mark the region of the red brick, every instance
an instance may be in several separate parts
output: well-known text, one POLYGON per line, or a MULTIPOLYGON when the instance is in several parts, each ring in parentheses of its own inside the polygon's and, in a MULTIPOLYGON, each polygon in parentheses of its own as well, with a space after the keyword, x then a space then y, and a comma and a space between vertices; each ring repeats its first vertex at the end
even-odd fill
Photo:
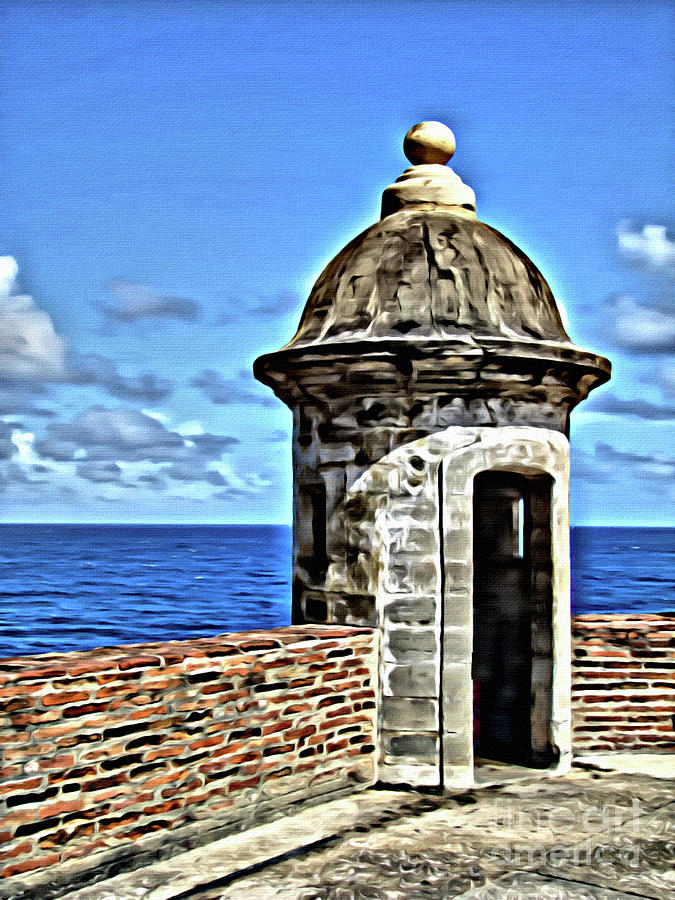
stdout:
POLYGON ((231 793, 251 787, 257 786, 261 780, 261 776, 257 775, 247 779, 230 783, 228 787, 229 792, 231 793))
POLYGON ((0 862, 9 859, 16 859, 16 857, 32 852, 33 846, 31 841, 24 841, 5 850, 0 851, 0 862))
POLYGON ((68 663, 68 673, 70 676, 93 675, 109 670, 115 666, 114 661, 107 659, 100 660, 92 659, 84 659, 77 662, 68 663))
POLYGON ((33 685, 13 682, 0 688, 0 698, 4 699, 19 696, 24 698, 37 696, 45 687, 45 683, 40 683, 33 685))
POLYGON ((143 757, 146 762, 150 762, 157 759, 161 759, 178 756, 186 753, 188 749, 185 745, 178 745, 180 746, 162 747, 156 750, 146 752, 143 757))
POLYGON ((205 747, 216 746, 223 743, 224 735, 213 735, 215 736, 194 741, 189 744, 189 750, 195 750, 200 749, 205 747))
POLYGON ((142 813, 147 816, 163 814, 179 808, 183 805, 179 799, 172 799, 156 805, 143 808, 142 813))
POLYGON ((311 685, 315 683, 315 679, 312 677, 302 677, 291 680, 289 687, 293 688, 306 687, 311 685))
POLYGON ((3 753, 4 759, 8 762, 21 761, 27 759, 31 759, 37 756, 44 756, 53 752, 56 748, 54 744, 48 742, 40 744, 24 744, 24 745, 7 749, 3 753))
POLYGON ((38 858, 34 858, 18 863, 16 863, 6 867, 0 871, 0 878, 7 878, 26 873, 56 864, 59 860, 59 854, 53 853, 38 858))
POLYGON ((44 837, 39 840, 39 846, 46 849, 50 849, 53 847, 61 847, 69 841, 80 840, 85 837, 90 837, 94 834, 96 826, 93 822, 79 824, 74 829, 60 829, 55 832, 44 837))
POLYGON ((125 825, 132 824, 138 820, 138 813, 132 812, 125 815, 117 816, 99 821, 98 826, 99 832, 104 832, 123 827, 125 825))
POLYGON ((305 703, 300 703, 298 704, 292 704, 284 709, 281 714, 285 716, 295 715, 301 712, 308 711, 312 709, 312 705, 305 703))
POLYGON ((38 810, 38 818, 42 819, 54 816, 59 816, 71 812, 79 811, 83 809, 85 805, 83 798, 68 801, 64 800, 52 804, 41 806, 38 810))
POLYGON ((0 747, 15 744, 27 744, 31 741, 31 736, 30 732, 24 731, 9 731, 5 730, 0 733, 0 747))
POLYGON ((77 735, 80 731, 79 723, 71 722, 65 723, 60 723, 57 725, 48 725, 35 729, 32 734, 33 740, 38 742, 47 739, 56 738, 66 735, 77 735))
POLYGON ((168 712, 168 708, 164 705, 157 705, 159 706, 146 707, 136 710, 128 715, 129 720, 136 721, 141 719, 148 718, 154 715, 163 715, 168 712))
POLYGON ((300 742, 298 746, 302 746, 304 739, 315 733, 317 729, 315 724, 309 724, 303 727, 290 730, 286 732, 285 737, 289 740, 300 742))
MULTIPOLYGON (((200 687, 199 693, 208 696, 215 694, 225 693, 233 691, 234 687, 234 682, 216 682, 206 684, 200 687)), ((220 698, 220 702, 224 702, 227 698, 220 698)), ((241 696, 240 691, 234 696, 241 696)))
POLYGON ((12 717, 12 724, 16 727, 20 727, 24 725, 36 724, 40 724, 48 722, 52 722, 60 719, 61 711, 54 709, 31 713, 25 713, 12 717))
POLYGON ((188 781, 182 783, 174 787, 166 788, 161 791, 161 797, 164 799, 169 799, 179 794, 199 788, 203 786, 202 780, 199 778, 193 778, 188 781))
POLYGON ((37 776, 35 777, 30 777, 15 781, 7 782, 0 784, 0 795, 10 794, 16 792, 27 792, 39 788, 43 781, 43 776, 37 776))
POLYGON ((350 745, 347 738, 331 743, 327 743, 326 748, 326 752, 330 753, 347 748, 350 745))
POLYGON ((136 657, 128 657, 121 660, 117 664, 120 671, 126 671, 130 669, 156 667, 161 666, 162 660, 155 656, 138 656, 136 657))
POLYGON ((56 756, 51 758, 34 760, 33 763, 36 767, 38 771, 43 771, 55 769, 61 769, 71 767, 74 765, 75 757, 71 754, 65 754, 67 755, 56 756))
POLYGON ((115 802, 110 805, 110 813, 118 812, 124 809, 135 808, 139 808, 142 804, 154 801, 154 794, 150 790, 139 794, 134 791, 131 795, 128 792, 121 796, 115 802))
POLYGON ((47 666, 23 670, 13 675, 12 680, 19 682, 23 682, 29 680, 34 680, 47 681, 55 678, 62 677, 67 675, 67 671, 65 667, 57 666, 47 666))
POLYGON ((89 699, 89 692, 81 691, 63 691, 44 695, 42 698, 43 705, 47 707, 54 706, 62 706, 68 703, 73 703, 89 699))
POLYGON ((129 683, 121 683, 113 684, 99 689, 94 695, 94 699, 98 700, 107 698, 125 696, 136 694, 138 691, 138 685, 129 683))
POLYGON ((231 799, 223 799, 214 804, 210 804, 210 810, 213 812, 219 812, 226 809, 231 809, 235 804, 235 800, 231 799))
MULTIPOLYGON (((263 736, 270 734, 278 733, 283 731, 289 727, 291 723, 287 722, 277 722, 270 725, 263 726, 262 732, 263 736)), ((289 737, 290 740, 290 734, 289 737)))
POLYGON ((81 753, 78 760, 82 763, 87 763, 96 762, 100 760, 106 760, 123 754, 125 750, 124 744, 120 742, 113 744, 108 743, 102 747, 95 748, 81 753))
POLYGON ((166 677, 166 673, 164 669, 161 674, 165 677, 143 677, 143 688, 147 691, 164 691, 181 685, 182 681, 180 677, 166 677))
MULTIPOLYGON (((144 706, 156 702, 156 699, 146 694, 140 694, 135 696, 118 698, 110 703, 109 708, 112 711, 125 707, 129 705, 134 706, 144 706)), ((104 704, 103 708, 106 708, 104 704)))
POLYGON ((262 752, 259 750, 250 750, 232 756, 223 761, 222 765, 232 766, 255 761, 262 758, 262 752))

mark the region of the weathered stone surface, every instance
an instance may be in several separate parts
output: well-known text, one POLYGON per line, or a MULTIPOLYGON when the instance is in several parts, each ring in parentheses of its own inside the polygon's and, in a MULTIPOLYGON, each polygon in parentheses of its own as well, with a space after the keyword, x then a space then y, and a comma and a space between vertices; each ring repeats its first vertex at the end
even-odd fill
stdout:
POLYGON ((445 626, 442 637, 444 659, 450 664, 457 662, 464 662, 471 657, 472 649, 472 636, 469 625, 461 625, 455 624, 456 620, 452 617, 453 624, 445 626))
POLYGON ((397 731, 414 728, 424 731, 438 731, 438 702, 434 699, 424 699, 404 697, 386 697, 382 698, 380 711, 383 727, 390 731, 397 731))
POLYGON ((412 757, 416 760, 428 760, 435 761, 438 753, 438 734, 410 733, 397 733, 384 732, 383 753, 395 756, 407 756, 412 757))
POLYGON ((434 662, 439 648, 438 638, 435 629, 415 627, 413 628, 391 628, 386 631, 383 647, 383 659, 399 663, 434 662))
POLYGON ((436 662, 405 665, 384 665, 382 676, 383 691, 385 695, 404 697, 421 697, 434 698, 438 696, 438 666, 436 662))
POLYGON ((388 620, 393 624, 418 624, 424 626, 435 621, 437 606, 435 598, 431 597, 408 596, 401 597, 388 597, 383 600, 383 606, 388 620))
POLYGON ((353 240, 332 261, 316 283, 296 335, 287 348, 297 349, 328 342, 341 343, 396 336, 403 342, 422 337, 428 340, 457 339, 475 347, 477 335, 525 340, 556 341, 571 347, 549 288, 540 272, 518 248, 490 226, 448 208, 403 209, 379 222, 353 240))
MULTIPOLYGON (((590 757, 587 770, 574 769, 562 778, 535 780, 527 777, 517 784, 456 792, 444 797, 373 789, 312 808, 302 805, 278 821, 190 850, 168 859, 149 854, 145 867, 78 890, 70 886, 69 900, 165 900, 189 896, 199 900, 341 900, 345 897, 378 900, 467 897, 501 898, 623 900, 633 897, 671 898, 673 892, 671 828, 673 783, 662 768, 661 778, 620 774, 627 762, 630 770, 635 757, 615 755, 613 771, 596 771, 590 757)), ((63 893, 65 886, 45 885, 38 889, 29 877, 14 896, 49 898, 63 893)), ((411 770, 401 763, 396 769, 403 784, 411 770)), ((419 767, 417 771, 433 776, 433 769, 419 767)))
MULTIPOLYGON (((567 530, 568 433, 570 412, 593 388, 609 378, 609 362, 574 345, 566 334, 550 288, 534 264, 503 235, 476 219, 474 192, 440 164, 451 143, 435 144, 447 130, 437 124, 420 126, 411 144, 414 164, 383 194, 383 219, 350 242, 325 269, 312 290, 295 336, 283 349, 257 359, 254 373, 294 410, 294 500, 293 620, 375 625, 381 632, 382 697, 437 699, 442 707, 441 719, 464 737, 456 759, 444 753, 446 786, 459 773, 463 784, 472 762, 473 704, 470 665, 474 627, 474 587, 481 560, 474 560, 474 480, 487 471, 507 472, 526 487, 532 523, 531 647, 517 614, 494 617, 496 629, 518 629, 519 662, 503 680, 503 699, 532 656, 532 712, 527 724, 532 754, 558 756, 562 768, 569 763, 569 590, 567 530), (452 682, 452 665, 464 666, 459 689, 452 682), (529 499, 545 486, 549 496, 537 504, 529 499), (419 628, 419 638, 413 642, 405 628, 419 628)), ((524 732, 523 702, 517 726, 512 715, 509 728, 524 732)), ((490 715, 508 719, 497 701, 490 715)), ((385 754, 381 776, 386 780, 388 761, 385 754)), ((483 691, 483 722, 489 704, 483 691)), ((518 697, 528 693, 519 681, 518 697)))

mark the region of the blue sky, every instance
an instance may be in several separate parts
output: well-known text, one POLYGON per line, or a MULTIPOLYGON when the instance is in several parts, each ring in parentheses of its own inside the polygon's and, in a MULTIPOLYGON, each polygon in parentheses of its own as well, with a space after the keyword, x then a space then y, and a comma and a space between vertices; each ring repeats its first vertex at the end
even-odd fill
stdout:
POLYGON ((381 192, 408 166, 400 147, 407 128, 424 118, 445 121, 458 137, 453 167, 476 192, 479 218, 504 232, 534 259, 568 313, 573 340, 612 359, 615 377, 574 413, 572 433, 573 524, 673 524, 675 376, 675 336, 671 129, 672 7, 668 2, 371 2, 146 1, 1 2, 2 108, 0 147, 5 212, 0 227, 0 518, 5 521, 290 522, 290 413, 251 374, 251 360, 289 340, 311 285, 325 264, 348 240, 377 219, 381 192))

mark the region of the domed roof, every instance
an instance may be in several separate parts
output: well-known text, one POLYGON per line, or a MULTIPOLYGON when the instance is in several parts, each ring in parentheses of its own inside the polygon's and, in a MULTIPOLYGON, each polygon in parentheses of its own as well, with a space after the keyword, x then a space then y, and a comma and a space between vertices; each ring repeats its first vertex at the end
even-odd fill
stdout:
POLYGON ((404 149, 412 164, 383 194, 381 219, 345 246, 323 271, 310 294, 295 337, 281 350, 259 357, 254 366, 254 375, 285 399, 298 379, 318 383, 327 377, 328 360, 341 361, 342 371, 333 376, 342 380, 347 372, 364 382, 381 377, 391 359, 401 372, 420 366, 444 372, 446 390, 461 359, 473 358, 474 375, 494 354, 514 360, 521 358, 523 370, 541 369, 544 361, 555 363, 564 379, 573 368, 587 390, 609 378, 609 361, 575 347, 566 333, 553 294, 535 264, 504 235, 476 218, 474 193, 446 164, 456 148, 453 133, 441 123, 427 122, 414 126, 405 137, 404 149))
POLYGON ((552 293, 542 274, 524 253, 498 231, 456 209, 427 205, 401 208, 356 237, 329 263, 311 291, 297 333, 285 349, 309 347, 317 344, 391 340, 458 340, 476 345, 482 336, 569 343, 552 293))

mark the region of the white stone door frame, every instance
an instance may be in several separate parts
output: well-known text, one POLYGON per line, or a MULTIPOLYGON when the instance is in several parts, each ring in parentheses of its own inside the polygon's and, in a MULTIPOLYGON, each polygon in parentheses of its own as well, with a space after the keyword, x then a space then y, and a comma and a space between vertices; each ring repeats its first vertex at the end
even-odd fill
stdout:
POLYGON ((571 763, 570 687, 571 679, 569 544, 569 443, 562 434, 548 430, 514 426, 510 427, 469 429, 479 438, 469 445, 447 432, 437 436, 445 446, 439 469, 439 486, 441 494, 442 561, 443 577, 442 593, 440 714, 442 783, 445 787, 474 784, 473 727, 473 708, 471 666, 474 598, 473 593, 473 513, 474 479, 480 472, 505 471, 528 475, 548 474, 552 479, 551 513, 552 609, 553 674, 551 689, 551 741, 558 754, 557 763, 549 771, 565 771, 571 763))
POLYGON ((348 491, 344 504, 331 516, 332 546, 342 546, 345 552, 334 557, 327 572, 326 590, 347 597, 367 596, 374 599, 374 622, 345 614, 345 621, 377 625, 380 633, 379 702, 380 778, 386 783, 449 788, 474 785, 471 657, 473 650, 473 494, 475 475, 490 470, 549 475, 552 480, 551 515, 553 665, 550 734, 559 759, 550 771, 565 772, 571 763, 570 685, 571 667, 569 574, 569 442, 557 431, 523 426, 485 427, 454 427, 397 448, 360 476, 348 491))

